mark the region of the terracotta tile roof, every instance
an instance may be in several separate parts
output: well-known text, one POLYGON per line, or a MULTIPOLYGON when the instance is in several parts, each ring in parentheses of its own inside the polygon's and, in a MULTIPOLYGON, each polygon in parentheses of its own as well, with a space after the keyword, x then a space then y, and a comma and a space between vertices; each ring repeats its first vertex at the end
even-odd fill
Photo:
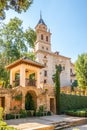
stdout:
POLYGON ((39 63, 39 62, 34 61, 29 58, 25 57, 23 57, 15 61, 9 65, 8 64, 5 68, 10 70, 12 68, 23 63, 24 64, 26 64, 34 66, 38 68, 44 68, 45 66, 44 65, 39 63))

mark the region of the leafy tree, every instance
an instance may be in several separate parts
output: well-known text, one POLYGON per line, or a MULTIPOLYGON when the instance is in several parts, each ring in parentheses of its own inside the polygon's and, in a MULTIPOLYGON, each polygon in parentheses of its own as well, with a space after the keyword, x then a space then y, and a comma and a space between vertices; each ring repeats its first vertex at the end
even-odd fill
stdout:
POLYGON ((79 87, 83 89, 83 90, 87 89, 87 53, 82 53, 84 54, 79 55, 77 60, 75 64, 76 75, 78 82, 79 87))
POLYGON ((36 39, 36 33, 30 28, 28 29, 27 29, 25 33, 25 37, 27 41, 28 42, 30 47, 33 48, 34 48, 34 43, 36 39))
POLYGON ((75 86, 76 88, 78 85, 77 79, 76 81, 75 79, 71 86, 73 92, 75 86))
POLYGON ((5 11, 7 10, 12 9, 17 12, 20 13, 24 11, 25 12, 30 6, 33 2, 33 0, 0 0, 0 17, 1 19, 5 19, 5 11))
POLYGON ((7 62, 6 63, 8 64, 19 58, 24 55, 24 53, 28 52, 30 47, 34 47, 34 43, 36 39, 36 34, 34 30, 30 28, 26 29, 28 30, 23 31, 22 22, 21 20, 15 17, 14 19, 11 19, 9 23, 5 25, 3 25, 3 26, 0 30, 0 47, 1 53, 4 53, 2 54, 8 58, 6 58, 7 62))
POLYGON ((56 114, 60 114, 60 74, 62 70, 62 69, 61 65, 56 65, 56 72, 53 76, 53 78, 55 85, 55 90, 56 104, 56 114))
POLYGON ((22 25, 22 21, 19 19, 15 17, 13 20, 12 18, 8 24, 3 24, 3 26, 1 26, 0 31, 0 60, 1 58, 0 63, 0 79, 2 79, 2 80, 7 82, 6 85, 9 81, 8 82, 9 76, 9 75, 7 71, 6 71, 4 67, 9 64, 23 56, 27 56, 33 58, 34 60, 34 55, 33 53, 29 53, 29 48, 33 48, 34 47, 34 43, 36 39, 36 34, 34 30, 30 28, 28 28, 28 29, 24 31, 22 25))

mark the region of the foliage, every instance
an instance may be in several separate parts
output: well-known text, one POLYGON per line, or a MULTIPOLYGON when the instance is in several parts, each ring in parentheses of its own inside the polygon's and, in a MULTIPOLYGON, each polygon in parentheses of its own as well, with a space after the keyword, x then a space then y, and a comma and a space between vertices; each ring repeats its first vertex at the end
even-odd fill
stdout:
POLYGON ((36 33, 30 28, 28 29, 27 29, 25 33, 25 37, 27 41, 27 42, 31 43, 29 44, 31 48, 34 48, 34 43, 36 39, 36 33))
POLYGON ((41 105, 40 107, 39 105, 39 110, 37 111, 41 112, 44 112, 45 109, 43 105, 41 105))
POLYGON ((25 98, 25 109, 28 110, 35 110, 35 104, 33 100, 32 95, 28 92, 25 98))
POLYGON ((45 109, 44 105, 40 105, 42 106, 39 106, 39 108, 35 115, 38 116, 47 116, 51 115, 51 112, 49 111, 45 111, 45 109))
POLYGON ((21 93, 17 95, 16 95, 13 97, 14 99, 19 101, 22 100, 22 93, 21 93))
POLYGON ((39 107, 39 108, 37 112, 36 111, 36 116, 41 117, 39 116, 43 116, 44 108, 44 106, 42 105, 40 106, 39 107))
POLYGON ((6 126, 7 124, 7 123, 0 120, 0 126, 6 126))
MULTIPOLYGON (((12 127, 7 126, 7 123, 3 121, 3 109, 4 108, 0 107, 0 130, 18 130, 12 127)), ((10 119, 11 119, 11 118, 10 117, 10 119)))
POLYGON ((8 126, 7 127, 7 123, 3 121, 0 121, 0 130, 16 130, 18 129, 8 126))
POLYGON ((62 70, 62 69, 61 65, 57 65, 56 68, 56 72, 53 76, 53 78, 55 85, 55 89, 56 103, 56 114, 60 114, 60 74, 62 70))
POLYGON ((71 110, 66 111, 66 114, 72 116, 85 117, 87 117, 87 108, 85 109, 83 109, 71 110))
POLYGON ((77 60, 75 64, 76 75, 78 82, 79 87, 83 89, 84 91, 87 87, 87 53, 82 53, 84 54, 79 55, 77 60))
POLYGON ((33 73, 29 75, 29 80, 32 80, 30 81, 35 80, 35 73, 33 73))
POLYGON ((0 30, 0 60, 1 58, 0 63, 0 80, 3 81, 5 87, 7 87, 7 85, 9 82, 9 72, 5 70, 5 66, 22 57, 28 55, 26 56, 33 58, 34 60, 34 54, 32 52, 29 54, 30 51, 28 50, 32 47, 34 47, 34 43, 36 39, 36 35, 35 31, 30 28, 28 28, 28 29, 24 31, 22 25, 22 21, 19 19, 15 17, 16 18, 11 19, 9 23, 7 24, 2 24, 0 30))
POLYGON ((0 107, 0 120, 4 119, 3 118, 3 109, 4 108, 0 107))
POLYGON ((14 115, 9 113, 10 114, 6 114, 6 120, 14 119, 16 117, 14 115))
POLYGON ((29 53, 26 53, 25 51, 24 56, 29 58, 30 58, 30 59, 35 61, 35 54, 33 52, 29 51, 29 53))
POLYGON ((0 17, 1 19, 5 19, 5 11, 9 10, 10 9, 11 9, 19 13, 23 12, 24 10, 24 12, 29 8, 33 1, 34 0, 0 0, 0 17))
POLYGON ((50 110, 49 112, 48 110, 47 115, 50 116, 51 114, 50 110))
POLYGON ((27 111, 22 109, 21 109, 19 113, 21 114, 21 118, 23 118, 27 117, 27 111))
POLYGON ((71 86, 71 87, 73 91, 75 86, 76 88, 78 85, 77 79, 76 81, 75 79, 71 86))
POLYGON ((71 86, 73 87, 77 87, 78 85, 77 79, 76 81, 75 79, 71 86))
POLYGON ((87 96, 83 96, 73 95, 61 94, 60 100, 61 100, 60 104, 61 108, 61 112, 63 113, 67 110, 78 109, 87 108, 87 96))

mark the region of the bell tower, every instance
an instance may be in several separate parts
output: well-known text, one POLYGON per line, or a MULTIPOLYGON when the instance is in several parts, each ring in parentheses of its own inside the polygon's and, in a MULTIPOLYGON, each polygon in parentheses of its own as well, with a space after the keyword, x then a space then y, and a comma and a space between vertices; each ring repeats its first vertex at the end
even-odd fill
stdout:
POLYGON ((38 61, 40 63, 44 64, 45 68, 41 69, 40 76, 40 82, 42 83, 46 83, 44 84, 49 83, 48 78, 48 73, 49 75, 48 68, 49 63, 50 65, 49 60, 49 55, 51 52, 51 35, 50 30, 48 30, 47 26, 44 21, 40 12, 40 18, 35 28, 37 37, 35 44, 34 53, 35 51, 36 61, 38 61))
POLYGON ((47 29, 47 26, 42 18, 41 12, 40 14, 40 18, 38 22, 38 23, 35 28, 37 37, 35 44, 35 52, 40 51, 38 50, 42 51, 49 52, 51 51, 51 42, 50 38, 51 40, 51 35, 50 30, 47 29))

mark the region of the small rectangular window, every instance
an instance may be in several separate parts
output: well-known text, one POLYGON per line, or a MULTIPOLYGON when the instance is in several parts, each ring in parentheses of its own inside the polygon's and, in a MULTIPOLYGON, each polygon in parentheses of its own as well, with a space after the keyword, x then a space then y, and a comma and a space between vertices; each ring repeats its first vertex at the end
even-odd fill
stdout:
POLYGON ((44 71, 44 75, 46 78, 47 74, 47 71, 44 71))
POLYGON ((48 36, 46 36, 46 41, 48 41, 48 36))
POLYGON ((44 80, 44 83, 47 83, 47 80, 44 80))
POLYGON ((72 69, 70 69, 70 73, 72 73, 72 69))
POLYGON ((63 65, 62 70, 65 70, 65 66, 64 67, 63 65))
POLYGON ((48 50, 48 48, 45 49, 48 50))
POLYGON ((72 84, 72 79, 70 81, 72 84))
POLYGON ((43 40, 43 34, 41 34, 41 40, 43 40))

